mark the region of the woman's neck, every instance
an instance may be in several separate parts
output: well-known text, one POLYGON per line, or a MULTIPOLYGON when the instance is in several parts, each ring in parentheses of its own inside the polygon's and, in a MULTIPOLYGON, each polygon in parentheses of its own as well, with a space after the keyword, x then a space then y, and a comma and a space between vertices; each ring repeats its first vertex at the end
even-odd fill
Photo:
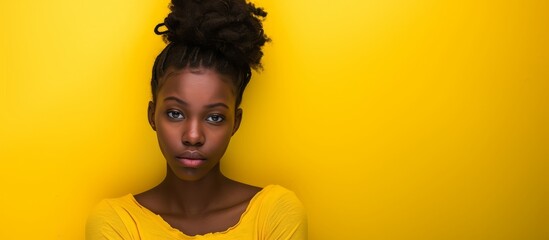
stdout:
POLYGON ((194 181, 183 181, 173 174, 168 167, 166 178, 156 188, 163 197, 163 201, 167 209, 166 210, 174 214, 181 215, 188 217, 199 216, 215 208, 220 203, 218 199, 223 199, 219 196, 224 192, 223 189, 231 180, 224 176, 221 172, 218 165, 208 174, 201 179, 194 181))

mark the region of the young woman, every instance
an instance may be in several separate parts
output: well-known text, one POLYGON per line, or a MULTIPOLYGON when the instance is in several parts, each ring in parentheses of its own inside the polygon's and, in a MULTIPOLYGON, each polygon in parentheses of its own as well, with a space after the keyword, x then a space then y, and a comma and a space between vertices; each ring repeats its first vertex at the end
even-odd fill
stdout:
POLYGON ((148 107, 148 119, 151 127, 156 132, 160 148, 167 162, 167 175, 159 185, 145 192, 102 201, 90 216, 87 224, 86 239, 307 239, 306 218, 303 207, 294 193, 278 185, 270 185, 262 189, 229 179, 222 174, 219 165, 231 138, 239 128, 243 112, 239 106, 245 88, 251 77, 251 69, 261 69, 260 60, 263 54, 261 48, 269 40, 262 30, 262 20, 267 13, 244 0, 173 0, 170 6, 171 12, 164 21, 155 28, 156 34, 163 35, 168 44, 155 60, 151 82, 152 98, 148 107))

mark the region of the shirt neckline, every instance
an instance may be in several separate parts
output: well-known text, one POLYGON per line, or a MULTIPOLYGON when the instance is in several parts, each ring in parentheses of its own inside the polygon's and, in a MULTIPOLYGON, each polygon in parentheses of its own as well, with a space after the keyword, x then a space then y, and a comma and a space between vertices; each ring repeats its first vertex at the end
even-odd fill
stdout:
POLYGON ((256 193, 249 202, 245 210, 241 215, 238 222, 234 225, 230 227, 223 231, 212 232, 203 234, 191 235, 186 234, 180 230, 173 227, 160 216, 160 215, 153 212, 147 208, 141 205, 135 198, 133 194, 128 194, 131 201, 135 204, 141 209, 142 209, 144 213, 154 218, 159 225, 170 232, 178 237, 194 238, 198 238, 203 237, 210 235, 220 235, 227 234, 238 227, 243 221, 246 218, 247 214, 254 205, 255 202, 269 189, 274 185, 268 185, 256 193))

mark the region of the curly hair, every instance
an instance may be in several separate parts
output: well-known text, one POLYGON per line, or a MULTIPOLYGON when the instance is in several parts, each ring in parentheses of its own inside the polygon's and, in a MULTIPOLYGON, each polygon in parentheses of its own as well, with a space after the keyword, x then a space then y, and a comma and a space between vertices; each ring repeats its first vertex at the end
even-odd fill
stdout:
POLYGON ((155 28, 155 33, 163 36, 164 41, 168 43, 162 52, 157 56, 153 68, 151 86, 153 101, 156 101, 157 92, 159 87, 159 80, 165 73, 168 68, 172 67, 179 69, 188 67, 195 68, 200 66, 214 69, 221 74, 228 75, 231 79, 236 91, 236 107, 240 105, 243 93, 251 77, 251 69, 258 70, 262 69, 261 60, 263 53, 261 49, 264 44, 270 40, 264 33, 262 23, 267 14, 264 10, 245 0, 172 0, 169 7, 171 11, 162 23, 158 24, 155 28), (163 27, 167 28, 163 32, 159 29, 163 27))

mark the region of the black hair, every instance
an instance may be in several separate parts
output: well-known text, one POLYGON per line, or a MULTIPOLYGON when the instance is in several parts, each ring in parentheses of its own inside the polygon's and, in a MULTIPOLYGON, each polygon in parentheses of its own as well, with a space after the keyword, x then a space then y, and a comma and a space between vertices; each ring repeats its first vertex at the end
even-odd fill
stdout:
POLYGON ((171 11, 162 23, 158 24, 154 29, 156 34, 163 35, 164 41, 168 43, 164 49, 156 58, 152 71, 151 88, 154 102, 156 100, 160 78, 164 76, 167 69, 171 67, 175 69, 204 67, 211 68, 224 75, 229 76, 236 90, 236 107, 240 105, 244 90, 251 78, 251 69, 258 70, 262 69, 261 60, 263 54, 261 47, 270 40, 264 33, 262 23, 267 14, 264 10, 245 0, 172 0, 169 7, 171 11), (163 27, 167 28, 163 32, 159 29, 163 27))

